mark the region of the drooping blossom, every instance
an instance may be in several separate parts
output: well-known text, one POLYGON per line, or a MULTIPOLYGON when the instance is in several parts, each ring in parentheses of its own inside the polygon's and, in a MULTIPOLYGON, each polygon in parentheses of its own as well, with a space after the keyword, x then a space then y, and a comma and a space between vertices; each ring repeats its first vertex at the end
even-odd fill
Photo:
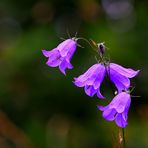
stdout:
POLYGON ((59 66, 60 71, 65 75, 66 75, 66 71, 65 73, 66 68, 71 69, 73 68, 72 63, 71 65, 70 61, 76 49, 77 43, 75 38, 71 38, 73 39, 68 39, 59 44, 57 47, 50 51, 44 50, 42 50, 43 55, 48 58, 48 62, 47 60, 46 64, 51 67, 55 67, 59 66))
POLYGON ((107 73, 110 79, 114 84, 116 87, 118 91, 118 93, 122 92, 122 90, 127 90, 130 86, 130 82, 129 78, 132 78, 136 76, 139 72, 139 70, 136 71, 130 68, 125 68, 119 65, 114 63, 110 63, 107 67, 106 70, 107 68, 107 73))
POLYGON ((85 73, 76 78, 74 78, 74 84, 79 87, 85 87, 85 92, 87 95, 92 97, 93 96, 97 93, 98 98, 104 98, 101 93, 100 91, 100 87, 105 75, 108 75, 110 79, 114 84, 116 87, 118 91, 118 93, 122 92, 122 90, 127 90, 130 86, 130 82, 129 78, 132 78, 138 74, 139 70, 135 71, 129 68, 125 68, 117 64, 111 63, 106 66, 103 65, 105 64, 98 63, 89 68, 85 73))
POLYGON ((96 94, 98 94, 96 95, 100 98, 104 98, 104 97, 100 92, 100 86, 104 78, 105 74, 105 68, 103 64, 96 64, 94 65, 88 69, 85 73, 81 75, 77 78, 74 78, 74 84, 79 87, 84 87, 85 89, 85 93, 89 96, 93 97, 95 93, 96 94))
POLYGON ((102 111, 103 111, 102 115, 104 119, 106 119, 108 121, 114 121, 115 119, 116 124, 120 127, 125 128, 128 123, 127 121, 128 117, 128 113, 131 102, 131 99, 130 94, 129 94, 126 92, 122 92, 120 93, 114 97, 112 101, 111 101, 109 105, 105 106, 99 106, 98 104, 97 108, 102 111))

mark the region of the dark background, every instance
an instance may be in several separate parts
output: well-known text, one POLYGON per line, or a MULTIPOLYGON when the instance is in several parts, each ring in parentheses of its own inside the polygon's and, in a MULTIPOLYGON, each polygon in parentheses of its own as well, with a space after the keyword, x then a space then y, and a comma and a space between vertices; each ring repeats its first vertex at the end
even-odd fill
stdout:
MULTIPOLYGON (((143 148, 148 147, 148 76, 148 62, 147 58, 148 52, 148 1, 146 0, 94 0, 48 0, 44 1, 28 0, 1 0, 0 3, 0 148, 26 148, 30 147, 41 148, 81 148, 116 147, 118 144, 118 129, 114 122, 108 122, 102 119, 101 112, 96 109, 96 103, 102 104, 102 100, 97 99, 97 97, 91 98, 86 95, 83 89, 77 87, 72 83, 73 77, 77 77, 88 69, 92 64, 96 63, 92 50, 88 44, 83 41, 79 44, 86 47, 84 49, 78 47, 72 59, 74 69, 67 71, 66 77, 60 72, 58 68, 50 68, 45 63, 47 59, 42 55, 41 50, 46 49, 50 50, 55 47, 61 42, 60 37, 68 38, 67 31, 73 36, 77 31, 79 37, 91 38, 97 42, 104 42, 109 49, 107 51, 111 57, 111 61, 115 62, 123 66, 141 70, 140 74, 132 80, 132 85, 136 87, 132 94, 142 96, 139 98, 132 98, 132 102, 129 114, 128 125, 125 130, 126 142, 126 147, 143 148)), ((112 96, 108 85, 104 83, 100 90, 111 100, 112 96)))

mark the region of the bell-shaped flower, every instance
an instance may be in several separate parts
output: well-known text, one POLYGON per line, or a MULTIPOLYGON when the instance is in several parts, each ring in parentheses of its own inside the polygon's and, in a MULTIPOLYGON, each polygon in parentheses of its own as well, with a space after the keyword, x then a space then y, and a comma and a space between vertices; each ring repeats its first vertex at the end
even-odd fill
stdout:
POLYGON ((103 118, 107 120, 107 121, 111 121, 115 120, 116 124, 120 127, 125 128, 128 123, 127 124, 128 115, 128 111, 131 103, 131 99, 130 94, 129 94, 126 92, 122 92, 120 93, 114 97, 112 101, 111 101, 109 105, 105 106, 99 106, 99 105, 97 106, 99 110, 103 111, 103 115, 102 113, 103 118))
POLYGON ((77 78, 74 78, 74 84, 79 87, 85 87, 85 92, 87 95, 92 97, 93 96, 97 93, 98 98, 104 98, 101 93, 100 90, 100 86, 103 80, 105 75, 108 75, 110 79, 114 84, 116 87, 118 91, 118 93, 122 92, 122 90, 128 90, 128 89, 130 86, 130 82, 129 78, 133 78, 135 76, 139 73, 139 70, 135 71, 134 70, 129 68, 125 68, 117 64, 111 63, 105 66, 103 65, 105 64, 98 63, 100 64, 96 64, 89 68, 85 73, 81 75, 77 78))
POLYGON ((114 63, 110 63, 107 67, 107 72, 110 79, 114 84, 118 90, 118 93, 122 92, 122 90, 127 90, 130 86, 130 82, 129 78, 132 78, 136 76, 139 72, 139 70, 135 71, 133 69, 129 68, 125 68, 119 65, 114 63))
POLYGON ((71 69, 73 68, 72 63, 71 65, 70 61, 76 49, 77 43, 75 38, 71 38, 73 39, 68 39, 59 44, 57 47, 50 51, 44 50, 42 50, 43 55, 48 58, 48 62, 47 60, 46 64, 51 67, 55 67, 59 66, 60 71, 65 75, 67 74, 65 72, 66 68, 71 69))
POLYGON ((85 89, 85 93, 89 96, 91 97, 95 95, 93 94, 98 94, 96 95, 100 98, 104 98, 104 97, 100 92, 100 86, 104 78, 105 74, 105 69, 104 65, 100 64, 96 64, 94 65, 88 69, 85 73, 81 75, 78 78, 74 78, 74 84, 79 87, 84 87, 85 89))

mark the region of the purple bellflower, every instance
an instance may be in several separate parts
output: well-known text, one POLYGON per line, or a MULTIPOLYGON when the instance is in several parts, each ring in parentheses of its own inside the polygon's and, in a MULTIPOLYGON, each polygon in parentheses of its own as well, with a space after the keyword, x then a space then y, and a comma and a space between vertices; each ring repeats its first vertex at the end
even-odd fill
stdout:
POLYGON ((122 92, 122 90, 128 90, 128 89, 130 86, 130 82, 129 78, 132 78, 136 76, 139 72, 139 70, 136 71, 130 68, 125 68, 119 65, 114 63, 110 63, 108 67, 107 65, 107 73, 110 79, 114 84, 118 90, 118 93, 122 92))
POLYGON ((125 128, 128 123, 127 122, 128 116, 128 112, 131 102, 131 98, 129 93, 125 92, 122 92, 120 93, 114 97, 112 101, 111 101, 109 105, 105 106, 101 106, 97 105, 97 108, 102 111, 103 111, 103 115, 102 113, 103 118, 107 120, 107 121, 111 121, 115 120, 116 124, 120 127, 125 128))
POLYGON ((65 75, 66 75, 66 71, 65 73, 66 68, 71 69, 73 68, 72 63, 71 65, 70 61, 76 49, 77 44, 76 40, 78 39, 74 38, 71 38, 73 39, 68 39, 59 44, 57 47, 50 51, 44 50, 42 50, 43 55, 48 58, 48 62, 47 60, 46 64, 51 67, 55 67, 59 66, 60 71, 65 75))
POLYGON ((105 74, 105 68, 103 64, 96 64, 94 65, 88 69, 85 73, 81 75, 77 78, 74 78, 74 84, 79 87, 83 87, 85 88, 85 92, 88 96, 93 97, 95 93, 96 95, 97 93, 98 98, 104 98, 104 97, 100 92, 100 86, 104 78, 105 74))
POLYGON ((83 87, 85 88, 85 92, 88 96, 93 97, 96 93, 99 99, 100 98, 104 98, 104 97, 100 92, 100 87, 106 73, 108 75, 110 79, 114 84, 116 87, 118 91, 118 93, 122 92, 122 90, 127 90, 130 86, 130 82, 129 78, 132 78, 138 74, 139 70, 135 71, 129 68, 125 68, 117 64, 111 63, 106 66, 103 65, 105 64, 98 63, 89 68, 85 73, 76 78, 74 78, 74 84, 79 87, 83 87))

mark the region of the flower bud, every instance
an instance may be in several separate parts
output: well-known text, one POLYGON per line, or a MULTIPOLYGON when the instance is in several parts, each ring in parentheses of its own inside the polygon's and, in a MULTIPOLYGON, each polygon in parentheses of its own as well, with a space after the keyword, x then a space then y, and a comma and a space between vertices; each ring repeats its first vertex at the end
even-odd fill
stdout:
POLYGON ((98 49, 101 56, 105 53, 105 47, 104 43, 98 43, 100 44, 96 44, 98 45, 98 49))

